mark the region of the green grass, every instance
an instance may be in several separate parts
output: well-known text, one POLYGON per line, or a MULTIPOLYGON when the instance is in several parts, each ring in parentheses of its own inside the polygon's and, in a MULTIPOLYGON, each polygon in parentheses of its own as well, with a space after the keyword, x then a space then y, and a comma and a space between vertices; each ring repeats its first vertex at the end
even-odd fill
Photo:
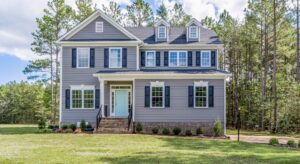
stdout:
MULTIPOLYGON (((285 136, 289 137, 300 138, 300 134, 273 134, 268 131, 257 131, 245 130, 241 130, 240 133, 241 135, 245 135, 260 136, 285 136)), ((228 134, 226 135, 237 135, 238 132, 237 129, 227 129, 226 133, 228 134)))
POLYGON ((223 163, 300 163, 300 151, 287 148, 258 144, 238 143, 234 141, 224 140, 216 140, 202 139, 195 137, 182 137, 123 134, 124 135, 116 134, 44 134, 38 133, 34 126, 16 126, 0 125, 0 163, 223 163))

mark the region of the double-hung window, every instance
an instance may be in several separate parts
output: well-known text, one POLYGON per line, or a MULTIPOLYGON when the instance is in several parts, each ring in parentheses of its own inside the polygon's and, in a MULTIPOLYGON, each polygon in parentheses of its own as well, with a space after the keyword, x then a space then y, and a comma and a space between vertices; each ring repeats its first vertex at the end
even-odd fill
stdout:
POLYGON ((196 26, 190 26, 189 29, 189 38, 198 38, 198 27, 196 26))
POLYGON ((187 65, 187 52, 185 51, 170 51, 169 54, 169 66, 172 67, 186 67, 187 65))
POLYGON ((156 52, 154 51, 146 51, 146 67, 155 67, 156 63, 156 52))
POLYGON ((77 68, 89 68, 90 53, 90 49, 88 48, 77 48, 77 68))
POLYGON ((72 109, 94 109, 95 99, 95 91, 94 86, 71 86, 71 99, 72 109))
POLYGON ((194 100, 195 98, 194 103, 195 101, 194 106, 196 108, 207 108, 208 106, 208 83, 206 82, 195 82, 194 87, 194 100))
POLYGON ((164 108, 164 83, 162 82, 153 82, 155 83, 151 83, 151 88, 150 92, 151 96, 150 100, 151 108, 164 108))
POLYGON ((121 68, 122 66, 122 49, 120 48, 110 48, 109 51, 109 68, 121 68))
POLYGON ((166 27, 164 26, 159 26, 158 29, 158 38, 162 39, 166 38, 166 27))
POLYGON ((211 67, 211 54, 210 53, 212 52, 208 51, 201 51, 201 67, 211 67))

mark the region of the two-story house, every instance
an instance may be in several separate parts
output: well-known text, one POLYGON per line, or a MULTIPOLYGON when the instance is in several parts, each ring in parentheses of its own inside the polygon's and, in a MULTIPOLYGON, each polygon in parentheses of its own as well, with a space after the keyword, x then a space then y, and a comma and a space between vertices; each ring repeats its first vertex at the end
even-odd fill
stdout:
POLYGON ((109 128, 123 128, 124 124, 141 123, 144 127, 145 131, 149 132, 154 127, 166 127, 195 128, 202 127, 209 134, 213 122, 218 119, 222 122, 225 131, 225 110, 225 93, 226 79, 230 73, 218 69, 218 52, 222 49, 222 45, 215 32, 202 27, 199 21, 193 19, 184 27, 172 27, 166 21, 160 20, 152 27, 123 27, 117 23, 110 17, 98 10, 57 41, 61 48, 61 73, 60 124, 76 123, 81 120, 85 120, 98 128, 105 127, 110 120, 115 123, 109 124, 117 126, 109 128))

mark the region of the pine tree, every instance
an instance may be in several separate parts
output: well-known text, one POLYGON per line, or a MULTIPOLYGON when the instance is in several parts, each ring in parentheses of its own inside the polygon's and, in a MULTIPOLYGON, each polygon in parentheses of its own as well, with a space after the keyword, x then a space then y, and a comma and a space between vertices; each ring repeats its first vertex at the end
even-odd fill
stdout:
POLYGON ((102 8, 105 14, 106 14, 113 18, 117 23, 121 24, 124 19, 124 15, 121 12, 121 10, 120 5, 119 5, 115 2, 114 1, 110 1, 109 4, 109 6, 107 7, 103 5, 102 4, 102 8))
POLYGON ((151 8, 149 3, 148 3, 143 0, 135 0, 132 4, 132 5, 127 6, 128 18, 130 22, 131 20, 132 25, 135 26, 139 27, 144 26, 152 26, 154 23, 154 19, 153 12, 151 8))

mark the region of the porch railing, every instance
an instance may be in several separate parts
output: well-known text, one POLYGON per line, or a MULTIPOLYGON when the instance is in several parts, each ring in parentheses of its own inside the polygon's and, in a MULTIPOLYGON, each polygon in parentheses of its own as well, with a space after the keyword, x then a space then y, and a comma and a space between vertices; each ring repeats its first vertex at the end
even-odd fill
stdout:
POLYGON ((132 110, 132 105, 130 105, 128 111, 129 112, 128 117, 128 130, 129 132, 130 128, 132 120, 133 113, 132 110))

